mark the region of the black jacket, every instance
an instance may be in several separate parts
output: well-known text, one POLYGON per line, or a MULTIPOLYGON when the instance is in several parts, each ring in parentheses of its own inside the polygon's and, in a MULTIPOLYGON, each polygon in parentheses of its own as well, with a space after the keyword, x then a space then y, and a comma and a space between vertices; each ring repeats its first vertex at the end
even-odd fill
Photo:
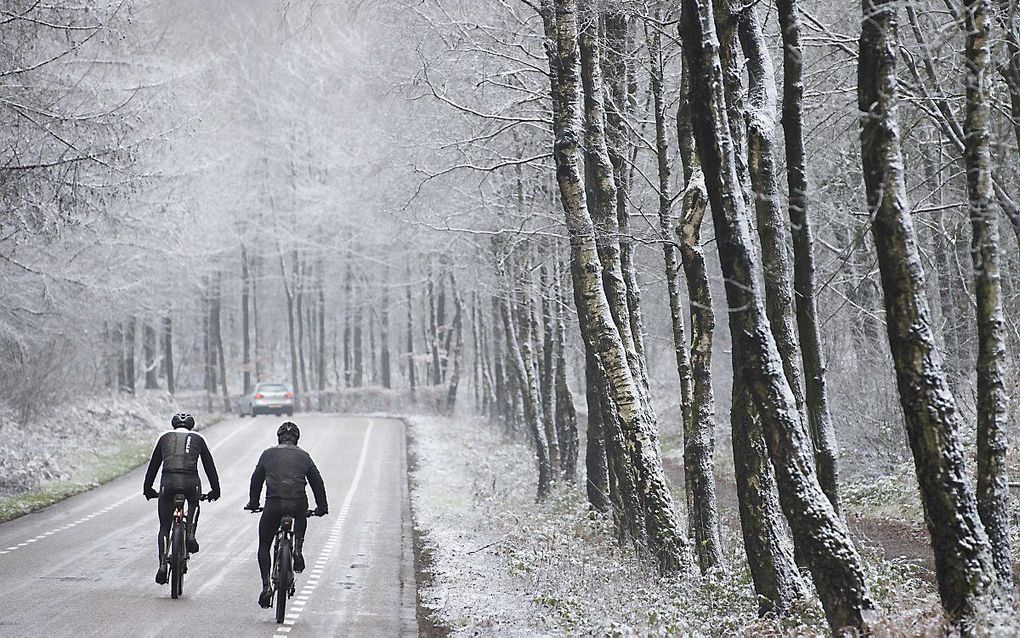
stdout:
POLYGON ((311 487, 317 507, 327 508, 326 494, 322 478, 315 464, 308 453, 297 445, 281 444, 264 450, 251 477, 250 492, 250 503, 258 503, 264 482, 266 486, 266 499, 306 499, 305 488, 306 484, 311 487))
POLYGON ((151 456, 143 487, 147 489, 152 487, 157 472, 162 464, 164 480, 169 475, 177 475, 198 477, 198 461, 201 460, 213 491, 219 491, 220 487, 218 475, 211 453, 202 434, 181 428, 164 433, 158 440, 151 456))

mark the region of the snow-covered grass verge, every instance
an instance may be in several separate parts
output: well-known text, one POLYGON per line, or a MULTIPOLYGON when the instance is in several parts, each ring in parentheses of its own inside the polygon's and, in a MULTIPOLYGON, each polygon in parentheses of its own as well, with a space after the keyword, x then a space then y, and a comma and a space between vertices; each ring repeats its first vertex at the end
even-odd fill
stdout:
MULTIPOLYGON (((705 578, 694 572, 663 579, 630 548, 617 546, 608 521, 590 513, 580 490, 563 487, 541 504, 534 501, 535 477, 533 454, 526 444, 506 440, 497 428, 481 420, 410 417, 411 495, 415 527, 428 562, 428 578, 419 588, 420 601, 435 623, 459 635, 828 635, 820 606, 811 600, 785 618, 757 618, 757 606, 737 531, 723 529, 727 567, 705 578)), ((914 565, 883 559, 880 550, 864 548, 869 582, 884 619, 879 633, 886 635, 921 635, 939 632, 941 617, 933 588, 918 578, 914 565)))
MULTIPOLYGON (((12 412, 0 410, 0 523, 34 511, 113 479, 145 462, 158 433, 167 429, 169 416, 181 408, 170 395, 158 392, 142 392, 135 396, 123 395, 100 396, 78 403, 56 407, 24 426, 14 421, 12 412)), ((199 418, 201 428, 220 418, 199 418)))

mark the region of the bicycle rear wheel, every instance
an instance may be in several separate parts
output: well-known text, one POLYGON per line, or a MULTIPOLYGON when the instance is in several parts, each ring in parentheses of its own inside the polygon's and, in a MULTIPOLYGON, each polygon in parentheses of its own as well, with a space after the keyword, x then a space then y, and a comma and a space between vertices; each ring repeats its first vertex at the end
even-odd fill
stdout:
POLYGON ((285 620, 287 599, 291 588, 292 570, 292 565, 291 544, 288 542, 283 542, 280 547, 277 567, 278 583, 276 594, 276 621, 279 625, 285 620))
POLYGON ((185 536, 184 531, 180 525, 175 524, 171 532, 170 544, 171 546, 170 567, 171 577, 171 599, 177 599, 183 591, 184 568, 186 557, 185 536))

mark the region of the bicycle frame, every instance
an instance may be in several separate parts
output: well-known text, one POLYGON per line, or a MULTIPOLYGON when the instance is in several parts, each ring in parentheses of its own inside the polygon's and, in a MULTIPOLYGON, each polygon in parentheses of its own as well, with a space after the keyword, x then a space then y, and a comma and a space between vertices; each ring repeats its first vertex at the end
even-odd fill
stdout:
MULTIPOLYGON (((277 623, 283 623, 286 611, 287 598, 295 594, 295 574, 293 567, 294 519, 293 515, 283 515, 274 540, 272 564, 270 575, 272 588, 274 592, 277 623)), ((252 513, 259 513, 264 509, 260 507, 248 510, 252 513)), ((310 510, 305 515, 309 518, 317 514, 310 510)))
MULTIPOLYGON (((171 592, 171 599, 177 599, 183 591, 183 578, 187 571, 187 564, 190 557, 186 540, 190 515, 196 522, 199 514, 198 502, 189 512, 185 513, 186 496, 179 493, 174 495, 174 506, 173 519, 165 547, 167 556, 166 557, 169 569, 171 592)), ((199 501, 207 499, 207 495, 199 495, 199 501)))

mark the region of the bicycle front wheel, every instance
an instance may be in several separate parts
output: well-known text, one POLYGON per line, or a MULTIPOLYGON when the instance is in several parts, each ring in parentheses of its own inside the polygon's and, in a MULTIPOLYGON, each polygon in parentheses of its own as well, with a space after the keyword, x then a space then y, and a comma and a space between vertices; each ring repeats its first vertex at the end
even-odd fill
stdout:
POLYGON ((183 529, 178 525, 174 525, 171 534, 170 544, 171 546, 170 569, 171 573, 171 599, 177 599, 183 590, 184 567, 186 558, 185 535, 183 529))
POLYGON ((278 584, 276 595, 276 622, 281 625, 284 621, 286 613, 286 606, 293 576, 292 571, 292 563, 291 546, 289 542, 281 543, 279 551, 277 568, 278 584))

